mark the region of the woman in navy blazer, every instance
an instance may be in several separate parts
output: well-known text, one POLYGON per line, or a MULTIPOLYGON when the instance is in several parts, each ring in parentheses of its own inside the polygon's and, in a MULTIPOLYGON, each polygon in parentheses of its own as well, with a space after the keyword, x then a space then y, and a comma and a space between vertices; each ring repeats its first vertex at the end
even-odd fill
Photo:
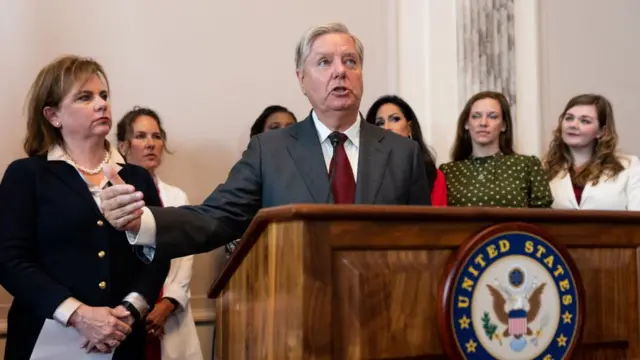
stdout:
POLYGON ((145 359, 145 343, 144 318, 157 297, 169 270, 169 261, 146 264, 139 259, 135 246, 133 252, 125 233, 113 229, 103 216, 100 207, 99 192, 109 184, 103 174, 103 168, 108 165, 119 171, 120 177, 143 193, 145 203, 157 206, 161 204, 153 179, 144 168, 126 164, 105 139, 111 127, 108 81, 102 67, 93 60, 74 56, 65 56, 54 61, 41 70, 32 86, 28 100, 28 117, 25 147, 28 157, 13 162, 6 170, 0 188, 0 283, 15 297, 9 312, 5 360, 23 360, 39 353, 45 359, 48 351, 40 345, 73 327, 77 332, 77 343, 68 344, 69 357, 75 351, 113 353, 113 359, 145 359))

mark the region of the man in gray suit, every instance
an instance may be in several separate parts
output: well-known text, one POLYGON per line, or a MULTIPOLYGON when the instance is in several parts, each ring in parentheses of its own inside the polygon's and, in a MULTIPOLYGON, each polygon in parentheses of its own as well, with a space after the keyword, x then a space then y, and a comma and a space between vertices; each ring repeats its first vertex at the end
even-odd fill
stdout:
POLYGON ((362 72, 363 44, 341 24, 334 23, 311 28, 301 39, 297 46, 295 58, 297 76, 302 90, 312 105, 311 114, 303 121, 284 129, 264 133, 253 137, 239 162, 232 168, 225 183, 218 186, 202 205, 173 208, 145 207, 141 195, 130 186, 123 183, 112 169, 106 169, 105 173, 113 185, 102 191, 101 200, 104 215, 115 228, 126 231, 130 243, 144 246, 144 253, 150 261, 153 257, 172 258, 209 251, 241 237, 252 219, 261 208, 297 203, 341 203, 403 205, 430 205, 430 191, 421 152, 416 142, 362 121, 358 115, 363 88, 362 72))

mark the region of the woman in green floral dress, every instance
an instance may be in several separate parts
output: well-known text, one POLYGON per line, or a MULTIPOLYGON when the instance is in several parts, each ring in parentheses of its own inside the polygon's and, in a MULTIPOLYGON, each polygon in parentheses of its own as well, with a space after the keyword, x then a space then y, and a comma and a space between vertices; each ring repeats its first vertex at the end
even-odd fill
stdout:
POLYGON ((448 206, 523 207, 549 208, 553 202, 549 184, 543 171, 540 160, 536 157, 516 154, 513 149, 513 124, 508 101, 502 93, 486 91, 474 95, 466 104, 458 119, 456 139, 451 154, 453 161, 440 166, 440 170, 444 173, 447 180, 448 206))

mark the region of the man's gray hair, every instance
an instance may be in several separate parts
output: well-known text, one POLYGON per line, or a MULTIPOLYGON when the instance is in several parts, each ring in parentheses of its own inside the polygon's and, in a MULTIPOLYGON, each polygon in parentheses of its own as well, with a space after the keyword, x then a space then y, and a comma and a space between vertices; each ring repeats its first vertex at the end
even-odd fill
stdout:
POLYGON ((309 29, 300 39, 296 47, 295 58, 296 70, 302 70, 304 63, 308 57, 313 43, 317 38, 323 35, 334 33, 347 34, 352 38, 355 44, 358 57, 361 64, 363 63, 364 52, 364 48, 360 40, 356 36, 352 34, 344 24, 340 23, 328 23, 330 24, 319 25, 309 29))

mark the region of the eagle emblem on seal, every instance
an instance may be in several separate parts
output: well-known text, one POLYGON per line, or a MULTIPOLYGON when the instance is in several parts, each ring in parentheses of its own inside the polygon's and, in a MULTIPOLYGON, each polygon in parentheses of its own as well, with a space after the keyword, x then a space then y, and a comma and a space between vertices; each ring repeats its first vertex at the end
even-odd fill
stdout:
POLYGON ((494 285, 487 284, 487 286, 492 298, 493 310, 498 321, 506 327, 502 334, 502 338, 512 338, 510 345, 514 351, 521 351, 526 345, 526 340, 522 336, 535 336, 534 332, 528 325, 536 320, 540 312, 542 304, 542 297, 546 283, 538 284, 536 280, 529 282, 525 281, 525 270, 519 267, 515 267, 509 271, 507 275, 509 286, 504 286, 496 279, 494 279, 494 285))
POLYGON ((445 296, 438 318, 445 350, 449 358, 522 360, 527 359, 569 359, 579 341, 584 311, 580 277, 567 250, 532 225, 521 223, 495 225, 485 230, 470 240, 453 255, 448 266, 451 270, 443 275, 439 287, 445 296))

